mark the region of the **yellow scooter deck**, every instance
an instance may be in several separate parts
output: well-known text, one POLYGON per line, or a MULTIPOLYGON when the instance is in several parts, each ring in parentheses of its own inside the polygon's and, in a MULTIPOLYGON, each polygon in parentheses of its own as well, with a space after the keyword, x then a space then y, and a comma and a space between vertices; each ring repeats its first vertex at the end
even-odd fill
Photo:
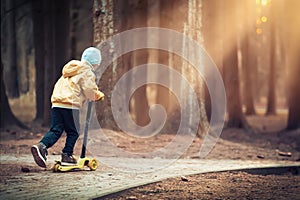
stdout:
POLYGON ((79 169, 83 169, 85 166, 89 167, 91 171, 95 171, 98 167, 98 161, 94 158, 79 158, 79 159, 75 165, 62 165, 62 162, 60 161, 54 161, 56 162, 51 168, 53 172, 64 172, 71 171, 79 169))

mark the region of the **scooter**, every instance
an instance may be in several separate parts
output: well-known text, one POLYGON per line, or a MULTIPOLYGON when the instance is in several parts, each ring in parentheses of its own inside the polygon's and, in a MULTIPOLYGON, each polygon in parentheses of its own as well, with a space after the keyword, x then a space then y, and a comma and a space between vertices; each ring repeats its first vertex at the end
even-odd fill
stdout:
POLYGON ((76 164, 72 165, 63 165, 61 161, 56 160, 55 163, 51 168, 53 172, 64 172, 71 171, 75 170, 82 169, 86 166, 90 168, 91 171, 95 171, 98 167, 98 161, 94 158, 89 158, 85 157, 86 151, 87 139, 88 135, 88 131, 91 115, 91 110, 93 102, 88 102, 87 114, 85 124, 83 141, 81 154, 76 164))

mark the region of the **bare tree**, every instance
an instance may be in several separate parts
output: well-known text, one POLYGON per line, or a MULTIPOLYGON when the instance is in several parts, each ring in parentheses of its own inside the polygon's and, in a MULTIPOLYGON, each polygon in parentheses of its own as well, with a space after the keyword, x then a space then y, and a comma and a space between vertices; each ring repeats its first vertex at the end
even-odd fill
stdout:
POLYGON ((300 47, 300 29, 298 28, 300 23, 300 19, 299 10, 300 2, 296 0, 290 0, 285 7, 288 12, 285 12, 285 18, 288 23, 288 28, 283 25, 286 31, 285 33, 286 49, 286 53, 288 68, 289 69, 288 74, 288 78, 287 82, 288 88, 288 107, 289 111, 288 116, 287 129, 290 130, 300 128, 300 103, 299 105, 300 97, 299 81, 300 67, 300 59, 299 55, 300 47))
POLYGON ((244 102, 246 110, 245 113, 247 115, 252 115, 256 113, 255 110, 254 101, 253 94, 254 96, 253 89, 253 84, 254 80, 253 75, 256 62, 255 63, 256 57, 255 53, 253 50, 253 44, 251 44, 252 38, 255 33, 253 29, 252 28, 255 21, 255 2, 250 0, 248 0, 243 2, 244 6, 239 12, 239 17, 240 15, 243 20, 244 18, 244 26, 241 27, 241 46, 242 58, 243 80, 244 78, 243 90, 244 102))
POLYGON ((14 115, 11 110, 10 107, 7 96, 5 90, 6 92, 5 86, 3 80, 3 66, 1 62, 1 74, 0 72, 1 80, 1 97, 0 104, 1 110, 0 115, 1 113, 0 120, 0 128, 8 128, 13 126, 17 126, 22 128, 26 128, 27 130, 27 127, 20 122, 14 115))
POLYGON ((77 40, 76 35, 78 27, 79 19, 79 4, 77 0, 74 0, 70 2, 71 21, 70 26, 70 39, 71 37, 70 46, 71 52, 70 56, 73 60, 74 59, 76 58, 77 46, 77 40))
POLYGON ((270 25, 270 51, 270 68, 268 84, 268 89, 267 104, 266 115, 272 115, 276 114, 276 95, 275 91, 276 85, 275 79, 276 73, 276 66, 277 62, 276 55, 276 31, 277 33, 276 27, 276 23, 277 21, 275 17, 276 7, 275 8, 276 5, 274 1, 271 6, 270 25))
MULTIPOLYGON (((146 125, 150 122, 150 119, 148 115, 149 108, 147 96, 147 90, 146 92, 147 86, 145 85, 137 89, 133 97, 135 101, 134 102, 134 109, 133 109, 135 117, 136 123, 141 126, 146 125)), ((148 2, 146 1, 132 0, 132 6, 135 12, 133 12, 132 18, 133 24, 133 28, 147 27, 147 12, 148 2)), ((142 64, 146 64, 148 60, 148 51, 146 50, 137 50, 139 51, 134 51, 132 56, 133 62, 133 66, 137 66, 142 64)), ((142 73, 144 74, 140 74, 140 76, 147 78, 147 72, 142 73)), ((145 35, 145 41, 136 41, 138 42, 142 42, 147 43, 147 35, 145 35)))
MULTIPOLYGON (((211 57, 221 72, 222 68, 222 54, 223 49, 222 40, 223 20, 222 15, 224 2, 216 0, 202 0, 202 25, 203 23, 202 29, 205 49, 211 57)), ((205 84, 205 103, 206 113, 209 121, 211 117, 211 106, 210 95, 205 84)))
POLYGON ((54 50, 55 66, 55 73, 53 77, 53 81, 56 82, 56 81, 61 75, 63 66, 70 60, 70 28, 70 1, 68 0, 60 0, 60 2, 55 4, 55 9, 53 13, 54 19, 55 24, 54 25, 55 51, 54 50))
MULTIPOLYGON (((159 17, 160 27, 163 28, 170 28, 172 17, 171 6, 172 6, 168 1, 164 1, 163 0, 159 1, 160 5, 159 6, 160 10, 159 17)), ((161 105, 165 108, 167 112, 169 111, 170 101, 170 96, 169 89, 164 87, 160 85, 157 85, 156 103, 161 105)), ((158 58, 158 62, 161 64, 168 66, 169 64, 169 52, 159 50, 158 58)), ((160 73, 158 71, 157 78, 158 79, 164 79, 166 83, 170 82, 170 75, 168 74, 162 78, 160 73)), ((168 44, 169 43, 168 38, 165 38, 159 35, 159 39, 168 44)), ((173 5, 174 4, 178 3, 175 1, 173 1, 173 5)))
MULTIPOLYGON (((142 27, 147 26, 147 1, 129 0, 124 1, 120 0, 109 1, 97 0, 94 3, 94 42, 96 46, 103 42, 114 33, 121 32, 133 28, 142 27)), ((99 83, 100 88, 106 95, 105 101, 96 105, 98 111, 102 113, 98 116, 98 120, 106 126, 112 128, 117 128, 113 119, 110 102, 111 100, 111 92, 117 80, 125 73, 134 66, 147 63, 148 58, 148 54, 146 50, 140 50, 128 53, 113 61, 112 60, 112 55, 103 55, 106 61, 112 61, 112 62, 101 77, 100 84, 99 83)), ((136 120, 137 124, 142 125, 146 125, 149 121, 148 112, 149 108, 146 93, 146 86, 143 86, 136 91, 133 96, 134 102, 130 110, 134 112, 132 113, 136 120)), ((121 99, 116 100, 124 104, 124 100, 128 98, 129 91, 123 91, 121 99)), ((126 45, 132 45, 120 40, 121 48, 126 48, 126 45)), ((129 80, 126 84, 129 89, 133 80, 129 80)), ((147 78, 147 73, 143 75, 147 78)), ((112 45, 108 43, 107 45, 112 45)))
MULTIPOLYGON (((111 0, 107 1, 103 0, 94 0, 93 10, 94 40, 94 46, 97 46, 106 41, 114 32, 114 21, 115 23, 114 15, 114 11, 119 11, 125 13, 129 11, 123 9, 123 7, 118 7, 120 0, 111 0)), ((103 103, 96 103, 96 109, 100 114, 96 117, 98 117, 98 121, 106 127, 113 128, 117 128, 112 115, 111 106, 111 92, 113 88, 115 78, 116 74, 114 70, 117 64, 120 60, 115 61, 117 62, 112 62, 102 75, 99 81, 99 87, 101 91, 103 91, 106 96, 103 103)), ((113 59, 113 55, 107 52, 102 52, 103 62, 111 62, 113 59)), ((112 44, 108 43, 104 43, 113 49, 112 44)), ((104 63, 102 62, 101 66, 109 63, 104 63)))
POLYGON ((238 51, 237 42, 237 12, 238 0, 230 0, 224 4, 224 24, 232 26, 230 28, 224 27, 224 36, 223 40, 224 46, 224 59, 223 57, 224 77, 225 86, 227 97, 228 118, 227 127, 245 128, 249 126, 248 125, 244 115, 243 116, 242 107, 240 89, 240 80, 238 70, 238 66, 237 49, 238 51))
POLYGON ((50 121, 51 95, 53 88, 53 83, 54 85, 53 78, 55 64, 54 61, 54 51, 56 47, 55 48, 54 37, 54 8, 55 10, 54 2, 49 0, 45 0, 43 6, 44 11, 45 9, 45 16, 44 20, 45 28, 44 26, 45 36, 44 40, 45 44, 45 54, 44 75, 44 86, 43 93, 44 97, 43 108, 44 111, 43 116, 43 122, 45 126, 49 125, 50 121))
POLYGON ((69 1, 65 0, 58 2, 49 0, 45 0, 43 6, 45 13, 44 23, 45 25, 44 30, 45 36, 44 40, 45 44, 45 50, 44 83, 44 110, 43 121, 46 126, 50 123, 51 96, 54 85, 57 80, 61 74, 62 67, 64 66, 69 59, 69 21, 69 1))
MULTIPOLYGON (((288 106, 289 110, 287 128, 289 130, 300 128, 300 106, 299 104, 300 98, 299 81, 298 83, 300 71, 300 61, 299 56, 298 56, 294 53, 295 58, 289 58, 291 59, 289 63, 290 67, 289 74, 290 72, 290 78, 288 86, 289 86, 288 95, 288 106), (291 60, 293 59, 294 63, 291 60)), ((300 48, 297 49, 299 49, 297 52, 300 50, 300 48)))
POLYGON ((45 43, 44 22, 44 17, 45 13, 43 9, 43 5, 42 1, 33 1, 32 4, 33 29, 34 46, 35 52, 35 68, 36 72, 35 79, 36 104, 36 115, 35 120, 39 120, 39 121, 43 119, 44 111, 44 92, 43 94, 44 86, 44 79, 45 53, 45 43))
POLYGON ((4 75, 5 73, 4 79, 6 84, 7 94, 10 97, 14 98, 19 97, 18 80, 17 61, 16 30, 15 19, 16 15, 15 6, 15 0, 6 0, 5 3, 6 9, 7 7, 5 14, 6 12, 7 26, 6 40, 7 48, 6 46, 7 54, 7 68, 4 69, 4 75))

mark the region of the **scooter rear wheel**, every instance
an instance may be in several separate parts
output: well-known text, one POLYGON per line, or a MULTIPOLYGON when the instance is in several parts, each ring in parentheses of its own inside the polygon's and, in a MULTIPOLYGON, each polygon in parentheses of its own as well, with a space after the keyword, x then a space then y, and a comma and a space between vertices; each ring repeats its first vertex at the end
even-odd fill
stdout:
POLYGON ((88 168, 89 166, 90 170, 94 171, 98 168, 98 164, 99 165, 97 160, 95 158, 91 158, 93 159, 90 159, 88 163, 88 168))
POLYGON ((52 167, 53 172, 58 172, 59 171, 58 167, 59 169, 60 164, 57 163, 53 165, 55 166, 52 167))

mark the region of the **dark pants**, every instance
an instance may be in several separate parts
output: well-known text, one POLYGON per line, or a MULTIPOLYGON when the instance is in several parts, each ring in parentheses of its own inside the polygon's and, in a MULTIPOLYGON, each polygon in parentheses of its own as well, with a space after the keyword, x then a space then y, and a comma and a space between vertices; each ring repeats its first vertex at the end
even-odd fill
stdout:
POLYGON ((61 136, 64 130, 66 132, 67 136, 65 146, 63 150, 62 151, 63 153, 67 153, 68 155, 72 155, 75 144, 79 136, 79 110, 74 109, 58 108, 54 107, 56 108, 52 108, 50 129, 45 135, 40 142, 41 142, 48 148, 49 148, 55 144, 61 136))

